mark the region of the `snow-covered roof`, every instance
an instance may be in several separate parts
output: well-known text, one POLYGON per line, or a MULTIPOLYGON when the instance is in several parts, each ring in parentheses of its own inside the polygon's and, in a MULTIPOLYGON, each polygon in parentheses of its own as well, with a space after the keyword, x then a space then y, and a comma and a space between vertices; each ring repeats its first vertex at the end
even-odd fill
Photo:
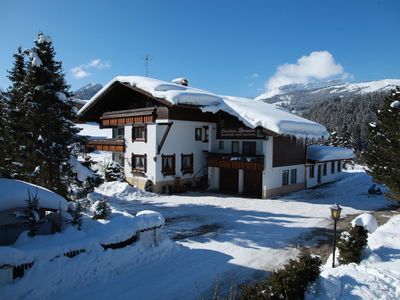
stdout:
POLYGON ((221 110, 235 116, 247 126, 253 128, 260 126, 276 133, 284 135, 291 135, 304 138, 314 138, 329 137, 329 134, 324 126, 317 123, 290 113, 274 105, 245 98, 226 96, 219 96, 223 99, 218 106, 206 106, 200 109, 204 112, 211 112, 215 113, 221 110))
POLYGON ((13 179, 0 178, 0 211, 5 210, 16 208, 22 208, 27 206, 28 194, 28 190, 32 197, 37 195, 39 202, 39 207, 58 210, 60 207, 62 211, 66 211, 68 207, 67 201, 61 196, 43 187, 22 181, 13 179))
POLYGON ((199 106, 203 112, 211 112, 215 113, 221 110, 237 117, 246 125, 252 128, 259 126, 279 134, 288 135, 293 135, 297 137, 319 138, 323 137, 328 138, 329 134, 324 126, 282 110, 272 105, 259 101, 255 101, 251 99, 217 95, 207 91, 191 87, 184 86, 151 78, 136 76, 117 76, 107 84, 86 103, 80 110, 78 114, 82 115, 99 100, 100 96, 116 82, 124 83, 149 93, 154 97, 165 100, 174 105, 181 104, 199 106))
POLYGON ((307 147, 307 157, 309 160, 318 161, 343 160, 344 159, 353 159, 355 156, 353 150, 352 150, 348 148, 337 147, 317 145, 311 145, 307 147))

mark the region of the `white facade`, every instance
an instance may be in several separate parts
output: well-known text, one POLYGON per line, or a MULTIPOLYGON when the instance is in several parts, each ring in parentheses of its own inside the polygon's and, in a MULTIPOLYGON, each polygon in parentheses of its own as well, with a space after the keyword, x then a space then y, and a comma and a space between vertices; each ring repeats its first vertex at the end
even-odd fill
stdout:
MULTIPOLYGON (((153 190, 159 192, 171 192, 177 179, 183 183, 195 184, 197 179, 207 174, 209 190, 220 191, 220 167, 207 167, 207 159, 208 153, 226 154, 234 160, 235 156, 232 152, 232 142, 239 142, 238 156, 243 157, 243 142, 256 142, 256 155, 264 157, 264 169, 262 173, 262 197, 264 198, 294 191, 304 188, 310 188, 339 179, 340 173, 338 168, 339 160, 333 161, 335 165, 333 170, 330 161, 326 163, 326 176, 323 171, 324 162, 319 162, 312 165, 301 164, 277 167, 273 167, 273 147, 274 137, 268 136, 264 139, 245 140, 221 139, 216 139, 216 123, 160 119, 154 123, 146 124, 146 141, 132 141, 132 125, 124 125, 124 137, 126 149, 123 155, 125 176, 128 182, 144 190, 149 181, 154 186, 153 190), (141 155, 146 155, 146 171, 140 174, 132 172, 132 154, 141 155), (175 155, 175 174, 164 175, 162 171, 162 155, 175 155), (193 155, 193 172, 185 173, 181 171, 181 155, 193 155), (196 128, 200 128, 202 132, 201 140, 195 140, 195 134, 196 128), (169 125, 169 131, 159 153, 158 148, 169 125), (205 128, 208 128, 208 140, 205 139, 205 128), (314 168, 314 176, 310 177, 310 168, 314 168), (319 168, 321 174, 318 176, 319 168)), ((244 170, 240 169, 238 173, 237 193, 244 193, 244 170)))
MULTIPOLYGON (((242 153, 243 149, 243 142, 256 142, 256 155, 262 155, 264 158, 264 169, 262 172, 262 196, 263 198, 286 192, 297 190, 305 187, 305 165, 303 164, 279 167, 273 167, 273 137, 269 136, 265 140, 217 140, 216 143, 218 145, 220 141, 223 141, 223 147, 216 149, 211 152, 231 154, 231 145, 232 141, 236 141, 239 142, 239 153, 242 153), (284 185, 282 178, 283 171, 289 171, 289 176, 287 185, 284 185)), ((220 182, 220 170, 216 167, 210 167, 208 171, 209 187, 210 190, 218 190, 220 182)), ((244 185, 244 171, 240 169, 238 175, 238 193, 242 193, 244 185)))
POLYGON ((323 184, 333 182, 339 179, 342 175, 342 160, 335 160, 337 161, 320 162, 313 164, 307 166, 306 179, 307 177, 307 183, 306 187, 311 188, 323 184), (311 167, 314 171, 314 176, 309 176, 312 174, 311 167), (324 166, 326 163, 326 173, 324 173, 324 166), (333 169, 332 168, 332 163, 334 164, 333 169))
POLYGON ((137 187, 144 188, 149 179, 153 185, 158 185, 157 191, 162 191, 162 183, 170 183, 174 181, 178 178, 184 182, 202 176, 207 173, 207 168, 206 153, 211 147, 213 138, 212 137, 215 133, 215 124, 211 123, 203 122, 172 120, 161 120, 161 119, 152 124, 146 124, 146 141, 138 141, 132 139, 132 131, 133 125, 125 125, 124 137, 126 148, 124 155, 124 169, 126 180, 137 187), (132 173, 132 154, 139 155, 146 155, 146 171, 142 174, 132 173), (164 175, 162 171, 162 155, 175 155, 175 174, 171 175, 164 175), (186 155, 193 155, 193 172, 187 173, 181 171, 181 154, 186 155), (201 128, 202 132, 202 138, 198 141, 195 140, 195 132, 196 128, 201 128), (158 148, 168 127, 171 123, 169 131, 159 153, 158 148), (205 128, 208 128, 209 136, 208 141, 204 140, 205 128))

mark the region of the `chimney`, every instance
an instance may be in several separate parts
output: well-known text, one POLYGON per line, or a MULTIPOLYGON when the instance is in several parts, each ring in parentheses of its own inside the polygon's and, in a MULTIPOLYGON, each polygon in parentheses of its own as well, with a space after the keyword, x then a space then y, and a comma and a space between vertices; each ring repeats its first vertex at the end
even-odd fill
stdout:
POLYGON ((188 86, 188 80, 186 78, 182 77, 174 79, 171 81, 176 84, 179 84, 183 86, 188 86))

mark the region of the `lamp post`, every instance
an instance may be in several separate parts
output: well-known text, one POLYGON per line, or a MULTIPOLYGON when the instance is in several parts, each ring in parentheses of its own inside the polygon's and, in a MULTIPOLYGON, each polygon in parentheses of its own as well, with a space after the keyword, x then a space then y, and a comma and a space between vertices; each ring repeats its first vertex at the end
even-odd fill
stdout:
POLYGON ((333 245, 333 253, 332 268, 336 267, 335 266, 335 257, 336 239, 336 230, 337 222, 340 218, 340 214, 342 209, 338 204, 336 204, 330 207, 331 212, 331 216, 334 221, 334 226, 333 245))

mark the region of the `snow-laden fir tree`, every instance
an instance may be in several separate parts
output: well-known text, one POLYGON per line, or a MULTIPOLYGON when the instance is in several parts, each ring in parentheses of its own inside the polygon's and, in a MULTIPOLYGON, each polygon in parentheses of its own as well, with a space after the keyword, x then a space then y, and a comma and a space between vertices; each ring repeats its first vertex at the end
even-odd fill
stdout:
POLYGON ((78 230, 81 230, 82 223, 83 219, 83 215, 84 207, 82 203, 78 200, 74 200, 76 201, 70 201, 69 204, 68 209, 68 213, 72 216, 72 220, 71 221, 72 225, 76 226, 78 230))
POLYGON ((117 163, 113 161, 109 161, 107 165, 105 171, 105 181, 109 182, 110 181, 124 181, 125 179, 124 173, 122 167, 117 163))
POLYGON ((389 195, 400 202, 400 86, 389 95, 385 99, 382 108, 377 113, 377 121, 373 123, 369 124, 368 137, 368 150, 365 156, 365 159, 371 174, 376 182, 386 185, 390 190, 389 195))
POLYGON ((11 83, 7 91, 8 109, 8 113, 7 113, 2 136, 4 140, 4 146, 3 148, 6 153, 2 158, 4 161, 2 175, 6 177, 14 177, 21 173, 24 166, 22 157, 18 155, 19 151, 25 147, 25 143, 30 139, 30 130, 24 120, 28 107, 23 103, 24 91, 24 81, 26 74, 26 65, 23 52, 19 46, 17 53, 13 55, 14 60, 12 69, 8 73, 8 77, 11 83))
MULTIPOLYGON (((16 177, 48 188, 64 196, 68 196, 69 187, 76 178, 72 178, 68 161, 71 153, 71 145, 81 140, 77 134, 78 130, 72 122, 76 115, 70 96, 69 87, 65 81, 61 63, 55 60, 55 53, 51 39, 40 32, 33 48, 23 51, 29 56, 29 61, 22 85, 19 89, 24 93, 15 97, 19 99, 17 103, 23 106, 22 110, 23 114, 17 122, 23 127, 24 139, 15 150, 17 163, 22 166, 16 177)), ((19 82, 19 78, 10 79, 15 87, 19 82)))
POLYGON ((11 161, 9 157, 7 143, 8 137, 7 139, 8 133, 8 124, 9 106, 6 97, 0 88, 0 177, 8 177, 9 171, 8 171, 11 161))
POLYGON ((356 263, 359 264, 362 257, 362 253, 363 249, 367 246, 368 240, 368 231, 362 226, 356 225, 348 231, 343 232, 338 242, 339 256, 338 260, 342 264, 356 263))
POLYGON ((26 211, 25 213, 28 225, 28 236, 32 237, 36 235, 39 228, 40 220, 40 214, 39 199, 37 195, 37 190, 35 195, 33 195, 28 189, 28 200, 26 200, 27 204, 26 211))
POLYGON ((93 219, 97 220, 98 219, 108 219, 112 212, 110 207, 106 200, 104 198, 95 202, 92 207, 93 215, 93 219))

